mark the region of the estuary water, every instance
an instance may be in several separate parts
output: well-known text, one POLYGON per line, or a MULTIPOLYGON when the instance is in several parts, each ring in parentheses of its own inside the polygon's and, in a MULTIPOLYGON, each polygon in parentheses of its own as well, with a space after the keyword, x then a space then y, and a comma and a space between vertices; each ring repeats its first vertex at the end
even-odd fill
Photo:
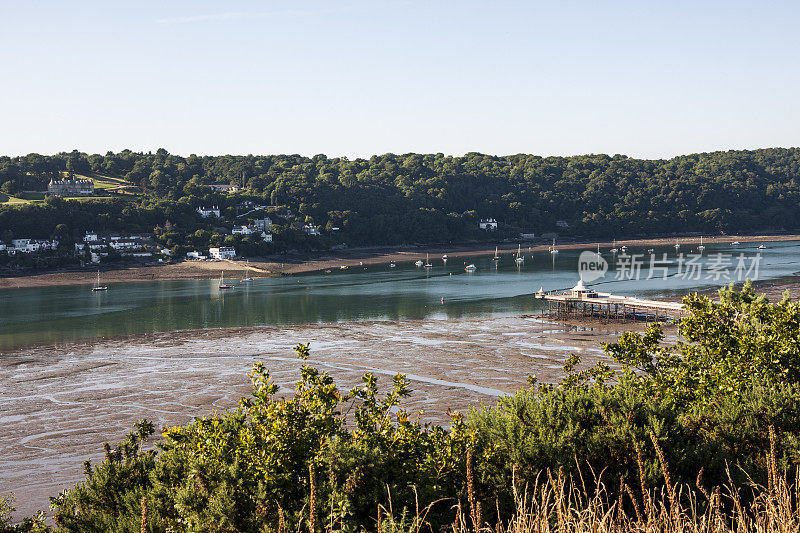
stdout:
MULTIPOLYGON (((111 284, 107 292, 92 293, 89 286, 63 286, 0 290, 0 351, 8 352, 27 346, 134 334, 208 328, 407 319, 442 319, 487 316, 509 316, 538 312, 540 304, 531 295, 541 287, 547 290, 570 288, 578 279, 578 260, 581 250, 564 250, 557 254, 539 252, 532 254, 523 249, 524 263, 517 265, 513 254, 503 254, 498 262, 490 256, 452 259, 431 258, 432 268, 421 269, 410 262, 387 265, 358 266, 347 269, 241 282, 237 279, 225 279, 236 288, 221 292, 217 280, 139 282, 111 284), (475 263, 476 272, 464 272, 466 263, 475 263)), ((708 245, 699 255, 696 245, 654 247, 652 256, 646 249, 632 248, 614 255, 607 248, 600 251, 609 265, 606 275, 587 284, 597 290, 649 298, 676 298, 692 290, 705 290, 747 277, 764 280, 794 275, 800 271, 800 241, 765 242, 766 249, 757 249, 758 243, 708 245)))

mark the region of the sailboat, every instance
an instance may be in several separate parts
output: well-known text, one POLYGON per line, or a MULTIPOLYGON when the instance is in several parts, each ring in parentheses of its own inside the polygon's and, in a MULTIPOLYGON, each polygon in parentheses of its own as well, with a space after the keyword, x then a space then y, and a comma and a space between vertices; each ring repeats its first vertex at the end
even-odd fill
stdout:
POLYGON ((601 256, 602 255, 600 249, 600 245, 601 244, 597 243, 597 247, 596 254, 597 256, 601 256))
POLYGON ((555 239, 553 239, 553 244, 551 248, 550 249, 550 253, 553 254, 557 254, 558 252, 557 247, 556 249, 555 239))
POLYGON ((676 250, 680 249, 680 245, 677 238, 676 237, 676 242, 675 246, 674 246, 676 250))
POLYGON ((498 252, 498 247, 496 246, 495 252, 494 256, 492 260, 495 261, 499 261, 500 259, 498 252))
POLYGON ((100 285, 100 272, 98 268, 97 275, 97 281, 96 286, 92 287, 91 291, 94 292, 103 291, 107 291, 109 287, 100 285))
POLYGON ((232 285, 226 284, 224 281, 224 271, 222 271, 218 287, 221 290, 229 289, 233 289, 235 287, 232 285))
POLYGON ((443 262, 447 263, 448 258, 447 254, 444 254, 442 257, 443 262))
POLYGON ((611 254, 615 254, 619 251, 618 250, 616 246, 616 241, 614 238, 613 242, 612 246, 613 246, 611 250, 609 250, 613 253, 611 254))
POLYGON ((425 263, 421 260, 417 260, 414 264, 418 267, 422 267, 424 264, 425 263))
POLYGON ((515 261, 518 264, 520 264, 524 262, 524 258, 522 254, 521 253, 521 245, 518 245, 518 250, 517 255, 515 261))
POLYGON ((252 282, 254 281, 252 277, 249 274, 250 267, 249 266, 249 259, 246 263, 246 271, 247 277, 240 279, 240 283, 247 282, 252 282))
POLYGON ((477 268, 474 264, 470 264, 466 266, 464 270, 468 272, 473 272, 477 270, 477 268))
POLYGON ((423 268, 432 268, 432 264, 429 261, 429 254, 426 253, 426 258, 423 268))
POLYGON ((706 248, 703 244, 703 238, 701 235, 700 240, 700 244, 697 249, 701 252, 706 248))

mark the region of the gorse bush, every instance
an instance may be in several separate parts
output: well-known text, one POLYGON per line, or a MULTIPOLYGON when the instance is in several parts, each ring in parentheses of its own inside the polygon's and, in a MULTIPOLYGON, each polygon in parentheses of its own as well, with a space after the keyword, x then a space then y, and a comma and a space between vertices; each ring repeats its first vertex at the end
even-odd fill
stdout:
MULTIPOLYGON (((257 363, 251 375, 253 390, 235 409, 198 418, 186 426, 165 428, 155 450, 141 448, 154 429, 144 421, 117 447, 106 446, 106 458, 99 466, 86 465, 86 480, 52 500, 57 528, 63 531, 315 531, 475 529, 490 524, 502 531, 538 531, 546 523, 598 525, 611 516, 631 530, 678 530, 680 520, 706 524, 696 530, 725 530, 728 518, 743 523, 767 523, 757 513, 795 511, 796 488, 777 478, 795 474, 800 442, 800 307, 787 299, 773 305, 755 295, 748 284, 742 291, 722 290, 719 304, 695 295, 684 299, 692 314, 679 325, 683 341, 668 347, 658 324, 641 333, 628 333, 603 349, 622 367, 618 372, 603 364, 581 371, 578 357, 566 361, 567 377, 557 385, 534 385, 500 399, 496 406, 470 410, 467 418, 453 413, 449 428, 423 425, 400 406, 410 392, 408 379, 398 373, 388 393, 380 394, 376 376, 366 372, 361 386, 342 392, 328 374, 304 363, 293 395, 283 396, 263 365, 257 363), (530 500, 519 499, 526 486, 532 491, 530 500), (726 487, 724 499, 715 488, 726 487)), ((302 361, 309 357, 308 344, 295 347, 302 361)))
MULTIPOLYGON (((87 480, 53 500, 57 525, 70 531, 130 531, 141 517, 141 498, 148 500, 148 524, 153 530, 220 531, 259 531, 265 528, 277 528, 280 521, 292 529, 308 521, 331 524, 342 530, 355 529, 375 513, 378 503, 390 497, 397 508, 413 509, 416 498, 427 501, 459 495, 463 483, 467 449, 475 444, 474 432, 467 428, 460 415, 453 415, 451 428, 425 427, 396 406, 408 393, 408 381, 401 375, 395 376, 393 389, 381 399, 374 374, 364 374, 363 385, 343 394, 328 374, 304 364, 293 397, 277 398, 278 388, 261 364, 256 365, 251 375, 254 392, 234 410, 201 418, 184 427, 165 428, 157 457, 139 452, 137 436, 132 434, 122 453, 110 452, 101 466, 87 469, 87 480)), ((304 361, 308 356, 308 345, 298 345, 295 350, 304 361)))

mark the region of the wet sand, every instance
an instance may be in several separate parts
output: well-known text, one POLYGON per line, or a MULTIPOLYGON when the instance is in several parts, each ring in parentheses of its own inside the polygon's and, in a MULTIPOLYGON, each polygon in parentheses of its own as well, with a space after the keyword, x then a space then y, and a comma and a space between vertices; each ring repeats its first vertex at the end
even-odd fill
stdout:
MULTIPOLYGON (((336 251, 310 256, 287 256, 278 260, 250 260, 250 275, 254 277, 295 274, 361 265, 410 262, 425 258, 427 254, 438 260, 444 253, 454 260, 469 257, 494 253, 494 246, 486 243, 477 243, 425 248, 413 247, 378 247, 336 251)), ((140 266, 102 271, 102 284, 126 282, 172 280, 217 279, 222 271, 226 271, 230 277, 239 277, 246 272, 245 261, 187 261, 172 264, 140 266)), ((65 285, 92 285, 96 283, 96 270, 89 269, 82 271, 68 271, 8 277, 0 277, 0 289, 65 285)), ((733 241, 758 243, 772 241, 791 241, 800 240, 800 235, 754 236, 724 236, 704 237, 704 243, 728 243, 733 241)), ((624 240, 616 241, 617 246, 641 247, 670 245, 676 243, 673 237, 652 239, 624 240)), ((558 243, 558 249, 594 249, 598 243, 594 241, 558 243)), ((699 243, 699 238, 684 238, 679 239, 682 246, 693 246, 699 243)), ((501 253, 514 253, 517 248, 516 243, 499 246, 501 253)), ((532 252, 546 252, 549 248, 546 244, 530 245, 532 252)), ((599 242, 601 248, 610 248, 612 242, 599 242)))
POLYGON ((247 375, 254 362, 263 361, 285 394, 293 389, 300 365, 291 348, 299 342, 311 342, 311 363, 331 373, 343 390, 359 384, 362 372, 369 370, 378 374, 382 391, 391 386, 391 376, 398 372, 407 373, 414 391, 404 404, 412 411, 423 410, 422 421, 447 424, 446 410, 466 410, 484 402, 493 406, 498 396, 526 386, 527 375, 536 374, 543 383, 560 380, 563 362, 572 353, 582 355, 587 366, 603 357, 600 343, 614 341, 621 331, 640 328, 643 324, 569 325, 548 322, 538 317, 504 317, 456 320, 389 321, 280 327, 241 328, 177 332, 32 348, 0 356, 0 372, 4 382, 0 399, 0 422, 5 432, 0 444, 0 493, 16 492, 19 518, 48 507, 48 498, 82 479, 82 462, 87 459, 101 460, 103 441, 117 442, 142 418, 152 419, 158 427, 188 423, 192 417, 234 406, 251 389, 247 375))

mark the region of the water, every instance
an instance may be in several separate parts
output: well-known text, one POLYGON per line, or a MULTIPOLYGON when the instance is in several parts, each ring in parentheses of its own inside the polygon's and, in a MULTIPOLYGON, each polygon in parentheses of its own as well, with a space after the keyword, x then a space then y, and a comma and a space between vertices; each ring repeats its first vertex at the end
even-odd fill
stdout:
MULTIPOLYGON (((152 332, 221 327, 397 319, 433 319, 524 314, 538 311, 540 303, 530 296, 542 286, 545 290, 570 288, 577 280, 578 250, 564 250, 553 256, 547 252, 525 253, 525 263, 517 267, 512 254, 504 254, 498 263, 489 256, 466 259, 478 267, 475 273, 464 273, 465 260, 452 258, 445 264, 437 257, 431 270, 415 267, 412 262, 398 263, 396 268, 380 265, 279 278, 257 279, 249 284, 227 279, 237 287, 232 291, 218 291, 218 280, 144 282, 112 284, 107 292, 92 293, 87 285, 0 290, 0 350, 7 351, 31 345, 152 332)), ((725 285, 727 279, 708 279, 707 268, 717 253, 734 254, 730 270, 734 271, 739 253, 746 253, 748 267, 753 256, 760 251, 759 280, 790 276, 800 271, 800 242, 774 242, 764 250, 756 250, 757 244, 745 243, 740 246, 708 245, 700 262, 703 268, 700 279, 685 279, 676 275, 677 264, 668 268, 668 278, 629 280, 616 280, 612 254, 605 248, 602 254, 612 265, 605 277, 589 285, 599 290, 642 297, 667 297, 725 285)), ((644 254, 640 278, 647 278, 650 260, 644 248, 630 248, 627 254, 644 254)), ((673 262, 677 257, 673 245, 654 248, 658 260, 665 252, 673 262)), ((684 244, 681 251, 689 254, 690 248, 684 244)))

